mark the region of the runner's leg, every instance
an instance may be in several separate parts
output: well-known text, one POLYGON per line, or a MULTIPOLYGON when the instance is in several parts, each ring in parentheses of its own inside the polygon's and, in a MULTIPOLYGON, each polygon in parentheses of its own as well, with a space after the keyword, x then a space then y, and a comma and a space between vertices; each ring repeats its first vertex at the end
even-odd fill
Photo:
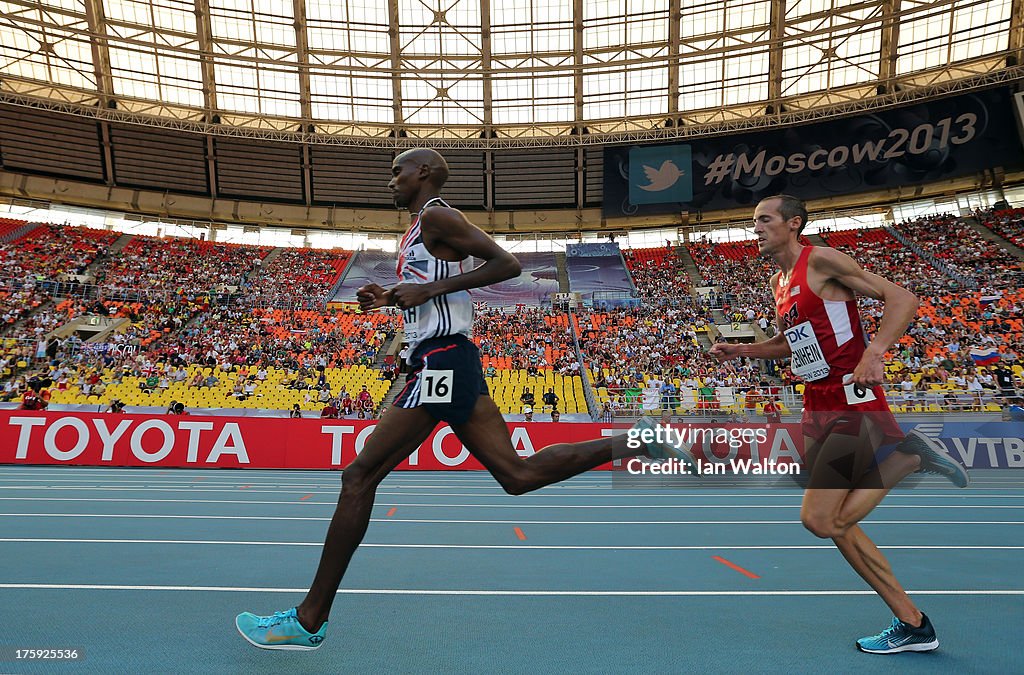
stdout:
POLYGON ((469 451, 484 465, 508 493, 518 495, 558 482, 617 459, 644 454, 643 448, 631 449, 626 447, 626 434, 573 444, 563 443, 547 446, 526 459, 521 458, 513 447, 506 423, 490 396, 482 395, 477 401, 469 420, 463 425, 452 425, 456 435, 469 451))
POLYGON ((838 519, 839 524, 852 524, 861 522, 883 499, 886 495, 908 475, 914 473, 921 466, 921 458, 916 455, 895 451, 879 465, 879 471, 884 488, 856 488, 849 492, 842 505, 838 519))
POLYGON ((831 434, 819 445, 809 438, 805 438, 805 447, 811 448, 810 487, 805 493, 800 517, 806 528, 818 537, 831 538, 851 566, 882 598, 900 620, 915 626, 921 623, 921 614, 897 580, 886 558, 851 517, 864 511, 865 505, 877 505, 889 488, 879 487, 889 471, 902 471, 905 467, 899 457, 889 468, 883 462, 876 471, 868 471, 874 458, 874 450, 881 443, 883 434, 867 417, 860 424, 860 434, 856 437, 835 433, 831 434), (839 488, 843 478, 860 476, 848 490, 839 488), (837 475, 836 466, 842 466, 841 475, 837 475), (854 492, 858 494, 847 504, 854 492))
POLYGON ((343 470, 342 486, 337 506, 328 529, 319 565, 313 582, 305 598, 296 609, 300 622, 307 631, 316 632, 328 616, 339 586, 352 556, 364 537, 370 518, 377 486, 396 466, 420 446, 437 425, 437 421, 423 408, 408 409, 392 407, 387 410, 356 459, 343 470))

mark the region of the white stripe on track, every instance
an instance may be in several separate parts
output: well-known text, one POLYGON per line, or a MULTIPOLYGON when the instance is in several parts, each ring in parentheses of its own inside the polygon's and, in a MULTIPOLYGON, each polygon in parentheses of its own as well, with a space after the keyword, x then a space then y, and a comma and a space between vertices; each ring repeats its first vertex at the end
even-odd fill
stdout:
MULTIPOLYGON (((738 504, 696 505, 658 504, 643 505, 621 504, 595 505, 554 505, 514 503, 508 504, 420 503, 376 502, 375 507, 465 508, 542 509, 752 509, 800 509, 800 504, 785 505, 773 504, 738 504)), ((4 501, 43 501, 47 502, 64 501, 143 503, 229 504, 268 505, 268 504, 301 506, 316 505, 336 505, 336 501, 324 502, 308 500, 304 501, 254 500, 161 499, 129 498, 75 498, 53 497, 0 497, 4 501)), ((957 504, 953 506, 939 504, 919 505, 897 504, 881 504, 875 509, 931 509, 942 508, 969 509, 1024 509, 1024 505, 975 505, 957 504)))
MULTIPOLYGON (((50 471, 30 471, 31 467, 20 467, 15 471, 0 471, 0 480, 39 480, 52 476, 62 476, 59 480, 80 481, 95 477, 103 477, 109 480, 123 480, 137 482, 164 478, 173 482, 199 477, 243 483, 268 479, 280 484, 339 481, 343 471, 329 470, 300 473, 287 472, 275 473, 271 470, 246 469, 234 471, 211 469, 165 469, 143 468, 116 472, 112 469, 94 469, 69 466, 62 470, 50 471)), ((432 472, 401 471, 390 474, 383 484, 389 487, 402 487, 404 483, 412 487, 487 487, 496 485, 495 481, 483 472, 453 472, 449 475, 418 475, 432 472)), ((610 487, 612 480, 611 472, 597 472, 601 474, 591 479, 585 473, 549 487, 562 489, 597 490, 610 487)), ((992 480, 975 479, 971 481, 971 489, 1010 489, 1024 487, 1024 475, 1020 479, 992 480), (979 488, 983 485, 1007 486, 1004 488, 979 488)), ((922 485, 930 487, 947 486, 948 482, 942 479, 914 478, 922 485)), ((730 482, 735 485, 746 485, 747 479, 730 482)), ((1023 474, 1024 470, 1006 470, 1023 474)))
MULTIPOLYGON (((705 493, 698 489, 678 488, 671 491, 652 493, 632 493, 623 489, 593 494, 563 494, 541 493, 525 495, 519 499, 544 499, 615 498, 628 499, 651 498, 663 499, 688 498, 734 498, 738 499, 777 498, 802 499, 802 494, 790 488, 757 488, 744 493, 705 493), (772 490, 765 492, 755 492, 756 489, 772 490), (791 490, 787 494, 781 490, 791 490)), ((228 493, 234 494, 243 489, 240 485, 229 485, 223 488, 213 486, 220 485, 205 483, 201 485, 153 484, 106 485, 0 485, 0 490, 36 490, 150 492, 228 493)), ((965 494, 958 490, 951 489, 941 493, 921 493, 909 491, 887 495, 887 499, 925 498, 932 499, 953 499, 959 501, 966 499, 1024 499, 1024 494, 996 495, 965 494)), ((493 489, 477 493, 449 492, 418 492, 406 490, 396 491, 377 490, 376 495, 383 496, 418 497, 428 496, 449 497, 484 497, 495 496, 501 491, 493 489)), ((338 495, 339 489, 318 490, 311 487, 298 489, 260 489, 259 485, 246 484, 245 492, 249 494, 297 494, 338 495)))
MULTIPOLYGON (((337 594, 348 595, 480 596, 641 597, 737 597, 782 596, 801 597, 824 596, 876 596, 874 590, 778 590, 746 591, 659 591, 637 590, 608 591, 566 590, 470 590, 454 589, 450 590, 434 589, 338 589, 337 594)), ((0 583, 0 589, 41 590, 102 590, 135 591, 221 592, 282 593, 300 594, 308 592, 306 588, 149 585, 0 583)), ((1024 596, 1024 589, 960 589, 954 590, 907 590, 909 595, 952 596, 1024 596)))
MULTIPOLYGON (((430 524, 519 524, 542 525, 764 525, 777 524, 794 525, 801 524, 800 520, 627 520, 604 520, 568 521, 515 519, 511 520, 426 519, 371 518, 370 522, 430 524)), ((0 513, 0 517, 112 518, 135 519, 185 519, 283 521, 305 521, 330 522, 330 517, 264 516, 252 516, 201 514, 110 514, 88 513, 0 513)), ((1024 525, 1024 521, 922 520, 868 520, 861 523, 867 525, 1024 525)))
MULTIPOLYGON (((411 549, 458 549, 519 551, 526 550, 596 550, 619 551, 697 551, 720 550, 793 550, 836 551, 833 545, 746 545, 714 546, 708 545, 692 546, 597 546, 575 545, 499 545, 447 544, 411 544, 361 543, 363 548, 411 549)), ((206 540, 137 539, 52 538, 0 538, 0 543, 88 543, 113 544, 263 546, 322 547, 321 541, 314 542, 206 540)), ((878 545, 878 549, 889 550, 1024 550, 1024 546, 1003 546, 927 545, 923 546, 905 545, 878 545)))
MULTIPOLYGON (((339 479, 343 472, 339 469, 307 470, 246 469, 147 467, 91 467, 67 465, 55 466, 5 464, 0 466, 0 478, 7 476, 96 476, 129 477, 137 480, 145 474, 147 478, 164 477, 174 479, 215 476, 220 479, 271 479, 277 481, 318 481, 339 479)), ((484 471, 431 471, 399 470, 391 473, 385 480, 389 482, 467 484, 494 485, 494 480, 484 471)), ((1024 471, 1017 469, 1001 469, 997 470, 972 470, 971 486, 979 485, 1024 485, 1024 471)), ((561 484, 562 487, 577 487, 598 488, 609 483, 612 477, 612 471, 596 471, 578 475, 561 484)), ((944 485, 948 482, 940 477, 917 477, 925 484, 944 485)))
MULTIPOLYGON (((770 493, 704 493, 697 491, 682 493, 675 492, 630 494, 624 490, 593 495, 557 495, 542 493, 524 496, 519 499, 625 499, 705 499, 710 497, 720 499, 804 499, 797 491, 781 495, 778 491, 770 493)), ((0 486, 0 491, 21 491, 58 490, 72 492, 143 492, 205 494, 238 494, 242 487, 234 486, 229 489, 212 489, 204 487, 162 486, 0 486)), ((951 492, 937 495, 910 493, 888 495, 885 499, 955 499, 959 500, 1024 499, 1024 495, 965 495, 951 492)), ((383 497, 498 497, 498 491, 492 490, 479 493, 424 493, 407 491, 393 492, 378 490, 376 494, 383 497)), ((254 488, 244 488, 246 493, 252 495, 322 495, 338 496, 338 490, 320 491, 312 489, 290 490, 259 490, 254 488)))

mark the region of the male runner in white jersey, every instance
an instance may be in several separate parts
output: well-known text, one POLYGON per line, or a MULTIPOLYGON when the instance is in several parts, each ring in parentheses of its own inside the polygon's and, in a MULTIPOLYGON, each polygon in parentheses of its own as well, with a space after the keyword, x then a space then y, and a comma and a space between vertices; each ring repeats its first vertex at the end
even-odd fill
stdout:
POLYGON ((896 617, 890 627, 878 635, 857 640, 857 647, 865 652, 886 654, 904 651, 933 651, 939 644, 929 619, 919 611, 896 579, 885 557, 858 525, 898 482, 919 468, 944 475, 961 488, 968 484, 967 472, 938 446, 916 431, 904 437, 887 404, 881 385, 884 381, 883 357, 915 316, 919 301, 911 292, 859 267, 852 258, 832 248, 803 246, 797 240, 809 218, 802 200, 781 194, 761 201, 754 211, 754 229, 761 255, 771 257, 781 269, 769 281, 777 304, 778 335, 767 341, 753 344, 717 343, 709 352, 723 362, 738 357, 777 359, 790 357, 793 373, 805 380, 803 427, 806 466, 810 474, 800 516, 805 527, 818 537, 831 538, 852 567, 889 605, 896 617), (886 303, 876 334, 869 344, 860 321, 855 296, 858 292, 886 303), (875 454, 884 443, 903 441, 881 463, 875 454))
MULTIPOLYGON (((295 608, 262 617, 246 612, 236 618, 236 628, 253 646, 269 649, 316 649, 323 641, 331 607, 346 569, 367 528, 378 483, 426 440, 440 420, 449 423, 458 438, 510 494, 520 495, 618 459, 641 454, 626 446, 626 435, 573 444, 552 444, 524 460, 515 452, 506 423, 489 394, 481 368, 480 353, 469 338, 472 326, 472 304, 467 290, 494 284, 520 275, 519 261, 437 196, 448 177, 448 165, 434 149, 412 149, 395 157, 390 184, 396 206, 407 208, 414 218, 400 244, 398 270, 401 283, 389 290, 372 283, 356 291, 363 311, 395 305, 404 311, 406 338, 410 344, 409 371, 405 388, 384 415, 357 458, 344 469, 338 506, 331 520, 316 576, 303 602, 295 608), (461 262, 472 255, 485 263, 465 273, 461 262)), ((649 445, 643 452, 688 461, 676 448, 649 445)), ((637 426, 650 429, 654 423, 645 417, 637 426)))

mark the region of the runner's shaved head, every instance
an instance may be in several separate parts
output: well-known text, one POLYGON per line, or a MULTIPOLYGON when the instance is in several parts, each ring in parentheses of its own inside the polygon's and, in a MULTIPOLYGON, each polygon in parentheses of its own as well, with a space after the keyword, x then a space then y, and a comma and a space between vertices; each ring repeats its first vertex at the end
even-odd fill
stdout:
POLYGON ((394 160, 395 164, 411 163, 428 167, 429 175, 428 181, 438 188, 444 185, 449 175, 449 170, 446 160, 436 151, 429 148, 414 148, 401 153, 394 160))

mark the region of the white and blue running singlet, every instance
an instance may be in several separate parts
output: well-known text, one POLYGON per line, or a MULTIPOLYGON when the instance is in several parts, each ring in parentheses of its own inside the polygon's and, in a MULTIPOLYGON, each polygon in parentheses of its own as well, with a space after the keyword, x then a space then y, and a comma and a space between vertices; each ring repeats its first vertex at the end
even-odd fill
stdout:
MULTIPOLYGON (((473 320, 473 306, 469 292, 463 290, 438 296, 421 305, 403 311, 405 338, 409 345, 410 359, 417 346, 426 339, 459 334, 470 337, 473 320)), ((419 223, 425 209, 433 205, 450 206, 438 196, 427 202, 416 215, 400 243, 396 273, 400 283, 422 284, 440 280, 462 273, 462 262, 452 262, 439 259, 430 254, 423 242, 419 223)))

